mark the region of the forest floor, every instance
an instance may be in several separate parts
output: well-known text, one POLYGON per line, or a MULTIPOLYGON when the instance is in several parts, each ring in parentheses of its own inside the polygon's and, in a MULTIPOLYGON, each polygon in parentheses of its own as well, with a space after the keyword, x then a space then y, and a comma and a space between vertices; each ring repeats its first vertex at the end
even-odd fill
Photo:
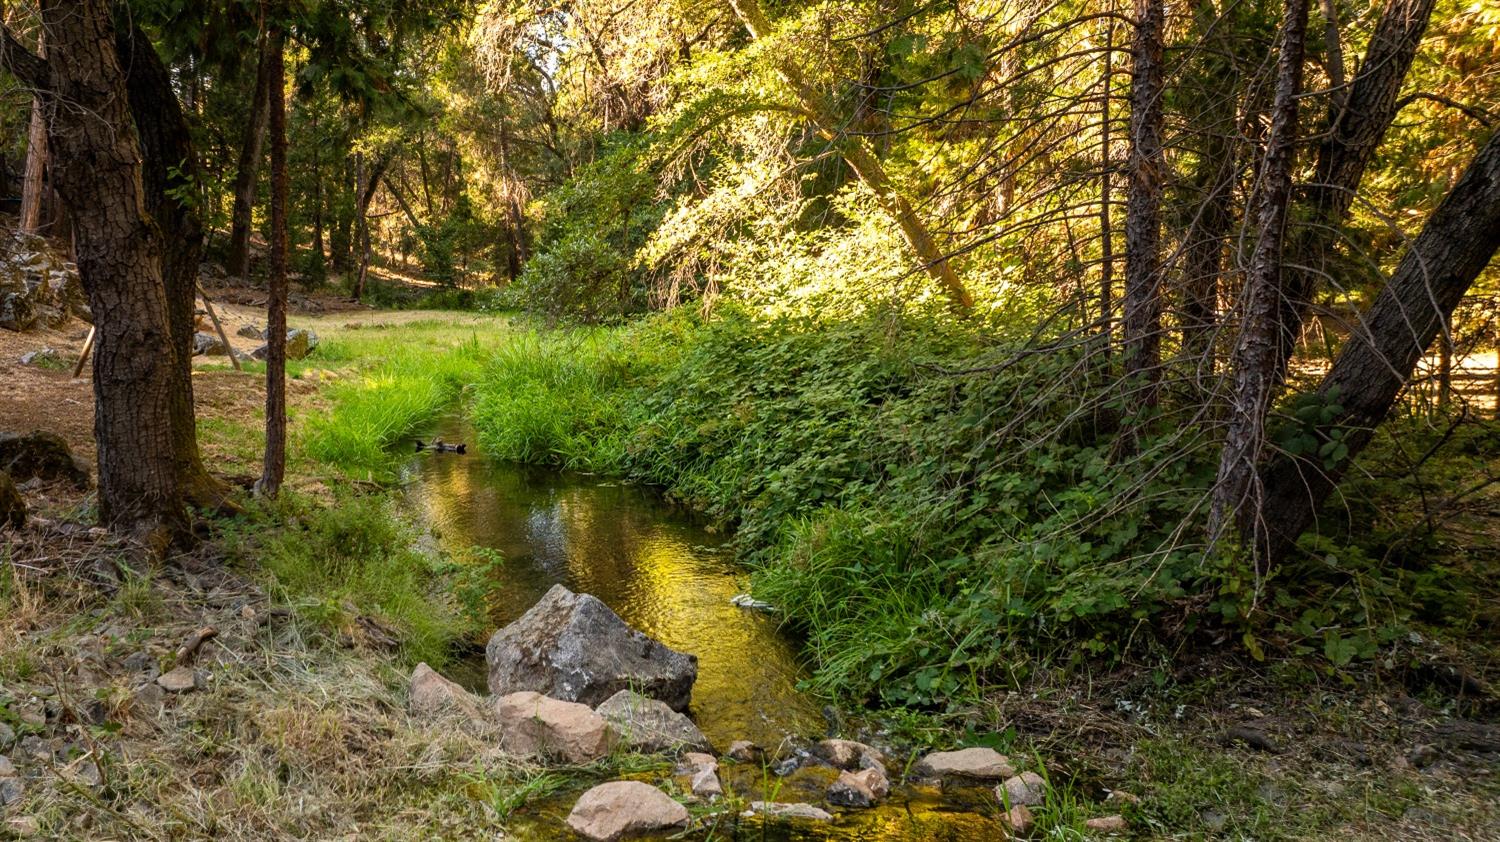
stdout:
MULTIPOLYGON (((272 561, 289 551, 265 534, 313 534, 326 506, 350 506, 351 473, 294 453, 292 505, 253 513, 243 524, 207 528, 196 550, 158 566, 90 527, 90 497, 58 482, 27 490, 34 521, 0 545, 10 564, 0 579, 0 748, 23 773, 14 800, 1 789, 0 837, 175 839, 498 838, 512 812, 565 781, 497 754, 492 735, 407 716, 404 694, 414 651, 401 643, 405 623, 345 584, 293 587, 272 561), (169 696, 141 687, 142 675, 193 660, 176 652, 193 631, 210 624, 219 632, 194 660, 196 689, 169 696)), ((1040 810, 1037 838, 1073 839, 1103 792, 1120 789, 1142 800, 1126 810, 1133 838, 1500 840, 1500 734, 1494 705, 1465 697, 1462 677, 1411 685, 1373 680, 1356 684, 1292 664, 1256 665, 1204 642, 1206 654, 1167 677, 1148 668, 1056 674, 952 716, 883 717, 869 726, 911 745, 952 745, 958 729, 1004 733, 1009 751, 1038 756, 1060 786, 1061 797, 1040 810)), ((383 311, 319 302, 293 309, 290 325, 311 328, 344 354, 295 366, 289 383, 294 435, 333 404, 337 385, 355 391, 369 364, 347 357, 378 337, 382 347, 458 348, 478 333, 503 342, 504 318, 470 313, 383 311)), ((87 460, 93 455, 89 381, 69 377, 85 329, 75 321, 56 331, 0 335, 0 429, 57 431, 87 460), (64 366, 21 366, 16 358, 45 346, 57 350, 64 366)), ((218 473, 244 481, 258 470, 262 389, 257 371, 235 372, 220 358, 199 358, 194 384, 206 461, 218 473)), ((244 351, 257 342, 233 336, 240 325, 264 323, 253 290, 217 295, 225 329, 244 351)), ((371 507, 351 507, 327 519, 343 530, 374 529, 363 518, 400 517, 394 496, 370 481, 371 507)), ((411 529, 378 533, 412 540, 411 529)), ((574 770, 587 779, 610 770, 574 770)), ((315 547, 300 559, 322 562, 315 547)))

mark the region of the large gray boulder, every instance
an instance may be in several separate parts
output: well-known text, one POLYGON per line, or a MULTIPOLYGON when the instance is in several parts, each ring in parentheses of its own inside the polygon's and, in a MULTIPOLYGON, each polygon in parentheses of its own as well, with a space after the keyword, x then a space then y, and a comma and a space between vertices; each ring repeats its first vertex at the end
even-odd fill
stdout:
MULTIPOLYGON (((286 360, 299 360, 308 356, 318 346, 318 337, 314 331, 298 328, 287 330, 286 341, 286 360)), ((270 345, 266 344, 258 347, 251 352, 252 359, 263 360, 267 358, 270 345)))
POLYGON ((602 703, 620 691, 630 689, 665 703, 674 711, 686 711, 697 674, 697 658, 692 655, 678 652, 630 627, 600 600, 588 594, 576 594, 557 584, 520 619, 494 633, 487 646, 488 687, 496 696, 527 690, 592 706, 602 703))
POLYGON ((221 339, 215 335, 203 332, 196 332, 193 337, 193 355, 220 356, 229 353, 229 346, 221 339))

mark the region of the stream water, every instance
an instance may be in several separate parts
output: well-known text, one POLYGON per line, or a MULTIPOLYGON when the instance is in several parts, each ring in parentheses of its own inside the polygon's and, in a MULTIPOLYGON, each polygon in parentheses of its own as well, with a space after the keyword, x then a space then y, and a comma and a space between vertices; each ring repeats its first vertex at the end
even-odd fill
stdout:
MULTIPOLYGON (((718 536, 649 490, 591 477, 488 460, 475 448, 476 435, 459 419, 449 419, 431 432, 445 441, 469 443, 470 455, 420 453, 412 462, 412 498, 445 546, 481 546, 499 551, 505 560, 497 569, 491 615, 496 629, 522 615, 555 583, 598 597, 634 627, 700 660, 690 713, 710 741, 721 750, 734 740, 747 739, 773 750, 790 739, 823 737, 826 725, 818 704, 795 687, 802 674, 793 642, 779 632, 774 615, 737 607, 730 600, 749 584, 718 536)), ((829 826, 775 826, 730 818, 703 838, 759 840, 826 839, 907 842, 954 842, 1002 837, 992 818, 994 798, 986 790, 941 792, 934 788, 902 787, 880 808, 845 814, 829 826)), ((752 799, 820 802, 827 782, 811 772, 782 780, 748 767, 724 767, 725 786, 752 799)), ((569 839, 562 822, 577 793, 570 793, 529 806, 512 826, 515 839, 569 839)), ((457 679, 485 693, 482 660, 457 679)))

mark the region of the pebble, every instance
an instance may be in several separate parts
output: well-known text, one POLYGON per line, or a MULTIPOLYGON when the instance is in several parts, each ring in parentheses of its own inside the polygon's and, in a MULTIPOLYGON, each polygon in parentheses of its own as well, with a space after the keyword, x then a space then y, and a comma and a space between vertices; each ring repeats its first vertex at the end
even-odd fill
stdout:
POLYGON ((189 667, 180 666, 156 678, 156 684, 169 693, 184 693, 200 689, 206 685, 206 675, 189 667))
POLYGON ((6 823, 6 828, 11 835, 20 838, 28 838, 36 836, 40 833, 40 825, 35 818, 28 816, 19 816, 8 819, 6 823))
POLYGON ((1407 751, 1406 760, 1414 767, 1419 769, 1428 767, 1439 759, 1439 750, 1433 744, 1420 744, 1407 751))
POLYGON ((1090 830, 1102 833, 1121 833, 1128 829, 1128 823, 1121 815, 1110 815, 1105 817, 1092 818, 1085 821, 1085 827, 1090 830))
POLYGON ((0 755, 0 778, 17 776, 17 770, 10 758, 4 755, 0 755))

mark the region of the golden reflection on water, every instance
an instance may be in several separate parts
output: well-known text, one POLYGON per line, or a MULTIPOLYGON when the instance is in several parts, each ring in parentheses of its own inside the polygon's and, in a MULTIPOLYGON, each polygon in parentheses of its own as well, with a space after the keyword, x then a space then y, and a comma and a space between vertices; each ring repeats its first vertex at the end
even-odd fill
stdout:
MULTIPOLYGON (((419 478, 414 495, 446 546, 456 549, 477 546, 496 549, 505 557, 491 606, 496 628, 520 616, 555 583, 599 597, 628 623, 666 644, 699 657, 699 678, 694 688, 692 714, 710 739, 723 745, 737 738, 775 745, 788 735, 820 732, 823 723, 814 702, 794 690, 801 675, 792 646, 778 633, 774 618, 733 606, 730 597, 745 589, 746 582, 716 538, 641 489, 490 461, 475 453, 465 456, 426 453, 416 457, 419 478)), ((465 440, 462 428, 438 431, 447 440, 465 440)))

